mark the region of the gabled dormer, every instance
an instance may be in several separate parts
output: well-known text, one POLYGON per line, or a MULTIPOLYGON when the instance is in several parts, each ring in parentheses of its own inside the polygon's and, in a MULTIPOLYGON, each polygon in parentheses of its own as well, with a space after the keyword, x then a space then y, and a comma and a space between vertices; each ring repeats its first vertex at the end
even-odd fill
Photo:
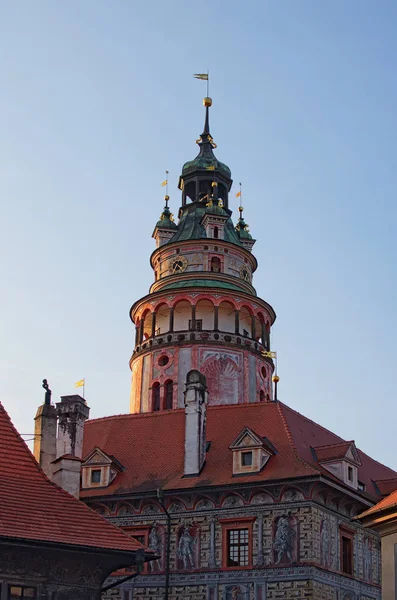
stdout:
POLYGON ((82 465, 82 489, 100 488, 107 487, 114 480, 118 473, 122 472, 124 468, 114 456, 108 455, 98 447, 96 447, 84 458, 82 465))
POLYGON ((358 467, 362 464, 356 447, 354 441, 349 441, 323 446, 319 446, 312 448, 313 454, 316 460, 327 470, 346 484, 355 489, 358 489, 358 467))
POLYGON ((260 472, 275 451, 267 439, 259 436, 246 426, 239 435, 229 447, 233 454, 233 475, 240 475, 260 472))

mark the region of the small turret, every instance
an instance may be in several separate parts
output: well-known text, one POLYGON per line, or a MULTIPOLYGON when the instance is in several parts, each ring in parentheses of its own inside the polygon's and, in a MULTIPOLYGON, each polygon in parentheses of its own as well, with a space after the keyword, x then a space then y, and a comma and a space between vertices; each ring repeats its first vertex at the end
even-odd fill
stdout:
POLYGON ((240 205, 239 210, 240 215, 235 228, 237 232, 240 242, 247 250, 251 251, 254 244, 256 240, 254 240, 249 232, 249 226, 245 221, 243 215, 243 207, 240 205))
POLYGON ((176 231, 177 227, 174 221, 174 217, 169 208, 168 204, 169 200, 169 196, 165 194, 165 206, 158 222, 157 222, 154 230, 152 236, 156 241, 156 247, 161 246, 169 241, 176 231))

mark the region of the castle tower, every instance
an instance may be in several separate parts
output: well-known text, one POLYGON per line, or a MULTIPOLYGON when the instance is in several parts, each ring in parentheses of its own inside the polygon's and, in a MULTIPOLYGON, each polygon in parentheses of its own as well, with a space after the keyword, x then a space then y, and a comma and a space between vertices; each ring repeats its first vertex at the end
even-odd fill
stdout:
POLYGON ((249 232, 240 207, 240 216, 235 227, 232 221, 232 212, 229 208, 229 195, 232 184, 230 169, 216 158, 213 151, 216 146, 210 133, 209 112, 212 102, 210 98, 204 98, 205 122, 203 132, 197 141, 199 152, 195 159, 184 164, 178 186, 182 193, 182 204, 179 210, 179 221, 176 225, 165 197, 166 205, 153 233, 157 246, 150 259, 154 274, 154 281, 148 295, 135 302, 129 313, 136 329, 134 350, 130 362, 132 377, 130 413, 148 412, 183 408, 186 377, 191 370, 198 370, 206 376, 210 404, 227 404, 248 403, 273 400, 271 380, 274 366, 272 360, 264 354, 270 350, 270 329, 275 319, 274 309, 257 295, 251 280, 258 264, 251 250, 255 242, 249 232))

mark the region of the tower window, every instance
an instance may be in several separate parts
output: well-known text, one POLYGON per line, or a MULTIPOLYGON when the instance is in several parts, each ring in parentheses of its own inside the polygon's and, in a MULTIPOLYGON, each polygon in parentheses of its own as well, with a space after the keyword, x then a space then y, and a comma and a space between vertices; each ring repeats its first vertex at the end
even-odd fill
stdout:
POLYGON ((159 411, 160 409, 160 385, 159 383, 155 383, 152 387, 152 410, 155 411, 159 411))
POLYGON ((219 238, 219 231, 218 227, 214 227, 213 233, 213 237, 217 239, 219 238))
POLYGON ((220 257, 212 257, 211 259, 211 263, 210 268, 211 272, 220 273, 221 271, 221 262, 219 258, 220 257))
MULTIPOLYGON (((202 331, 202 319, 196 319, 195 322, 195 330, 198 331, 202 331)), ((189 331, 192 331, 193 329, 193 323, 191 319, 189 319, 189 331)))
POLYGON ((263 390, 260 390, 259 398, 262 403, 265 399, 265 394, 263 390))
POLYGON ((173 408, 173 382, 170 380, 165 383, 165 409, 168 410, 173 408))

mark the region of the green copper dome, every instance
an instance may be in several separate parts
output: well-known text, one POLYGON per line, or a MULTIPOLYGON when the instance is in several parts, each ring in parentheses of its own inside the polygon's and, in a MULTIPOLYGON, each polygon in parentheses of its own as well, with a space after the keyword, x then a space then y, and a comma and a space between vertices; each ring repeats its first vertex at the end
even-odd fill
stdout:
POLYGON ((212 151, 210 155, 204 155, 201 153, 193 160, 187 162, 183 165, 182 172, 182 177, 192 171, 199 169, 206 170, 210 170, 208 167, 215 167, 211 170, 215 170, 224 174, 229 178, 231 177, 231 171, 227 165, 217 160, 212 151))

